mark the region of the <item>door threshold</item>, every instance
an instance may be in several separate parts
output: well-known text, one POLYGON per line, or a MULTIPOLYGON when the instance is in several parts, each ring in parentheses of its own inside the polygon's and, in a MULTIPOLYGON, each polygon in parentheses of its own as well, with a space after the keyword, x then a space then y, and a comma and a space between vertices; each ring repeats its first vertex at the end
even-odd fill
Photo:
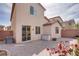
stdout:
POLYGON ((22 43, 30 42, 34 40, 28 40, 26 41, 22 41, 22 43))

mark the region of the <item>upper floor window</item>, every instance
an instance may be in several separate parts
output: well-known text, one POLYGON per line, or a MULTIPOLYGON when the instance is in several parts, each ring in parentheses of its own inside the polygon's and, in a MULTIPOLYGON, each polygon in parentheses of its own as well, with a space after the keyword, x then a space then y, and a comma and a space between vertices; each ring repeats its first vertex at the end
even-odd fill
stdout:
POLYGON ((58 34, 59 32, 59 27, 56 27, 55 29, 55 33, 58 34))
POLYGON ((34 13, 34 7, 32 6, 30 6, 30 14, 33 15, 34 15, 35 11, 34 13))

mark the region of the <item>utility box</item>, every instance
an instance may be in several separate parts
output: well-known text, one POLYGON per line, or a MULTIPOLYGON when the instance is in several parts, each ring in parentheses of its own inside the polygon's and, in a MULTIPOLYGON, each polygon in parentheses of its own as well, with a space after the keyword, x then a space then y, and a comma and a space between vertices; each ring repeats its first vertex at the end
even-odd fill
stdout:
POLYGON ((43 39, 41 40, 51 40, 51 36, 48 34, 43 34, 41 38, 43 39))
POLYGON ((13 38, 11 37, 6 37, 4 40, 5 45, 6 44, 9 44, 14 43, 13 38))

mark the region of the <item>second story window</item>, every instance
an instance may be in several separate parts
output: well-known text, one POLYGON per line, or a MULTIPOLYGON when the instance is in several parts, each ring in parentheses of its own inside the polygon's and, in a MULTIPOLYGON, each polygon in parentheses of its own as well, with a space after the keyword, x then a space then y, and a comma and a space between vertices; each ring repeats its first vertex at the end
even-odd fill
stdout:
POLYGON ((35 11, 34 13, 34 7, 32 6, 30 6, 30 14, 33 15, 34 15, 35 11))

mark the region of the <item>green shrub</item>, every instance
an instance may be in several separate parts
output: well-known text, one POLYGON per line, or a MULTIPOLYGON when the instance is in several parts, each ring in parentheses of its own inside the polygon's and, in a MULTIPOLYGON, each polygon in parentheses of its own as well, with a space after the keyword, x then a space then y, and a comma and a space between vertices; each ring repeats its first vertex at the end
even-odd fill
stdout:
POLYGON ((78 44, 79 42, 79 38, 77 38, 78 44))
POLYGON ((79 48, 76 48, 75 51, 75 56, 79 56, 79 48))

